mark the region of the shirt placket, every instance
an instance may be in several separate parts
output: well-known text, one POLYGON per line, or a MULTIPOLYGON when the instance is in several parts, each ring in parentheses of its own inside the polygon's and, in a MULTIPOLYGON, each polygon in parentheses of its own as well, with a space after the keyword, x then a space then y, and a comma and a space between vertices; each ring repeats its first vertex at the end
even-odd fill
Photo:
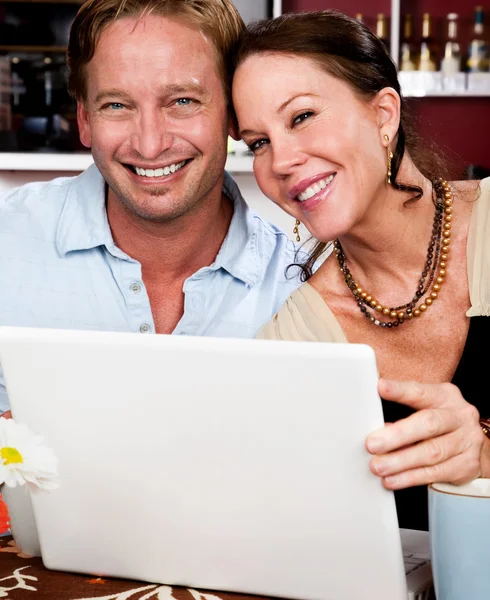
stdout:
POLYGON ((183 286, 184 298, 184 314, 173 332, 176 335, 199 335, 205 321, 204 316, 206 313, 206 296, 204 292, 206 289, 206 278, 210 276, 206 273, 211 269, 208 267, 199 271, 185 281, 183 286))
POLYGON ((131 259, 119 259, 112 256, 112 260, 117 261, 117 268, 113 270, 116 281, 123 296, 126 304, 127 310, 128 324, 131 331, 146 334, 155 333, 155 328, 149 299, 146 288, 142 279, 141 267, 140 263, 131 259))

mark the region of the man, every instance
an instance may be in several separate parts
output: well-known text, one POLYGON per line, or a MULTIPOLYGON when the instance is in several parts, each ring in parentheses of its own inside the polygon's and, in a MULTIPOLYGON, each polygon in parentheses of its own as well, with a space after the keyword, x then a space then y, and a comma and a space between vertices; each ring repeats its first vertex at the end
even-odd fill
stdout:
MULTIPOLYGON (((0 297, 0 324, 12 325, 198 335, 253 337, 262 324, 270 318, 300 281, 286 277, 286 267, 294 261, 294 249, 285 235, 250 212, 231 177, 224 172, 228 132, 232 132, 226 71, 228 56, 244 25, 231 0, 90 0, 82 6, 72 26, 68 50, 69 86, 77 101, 77 113, 81 142, 92 150, 95 165, 78 177, 25 185, 0 197, 0 270, 5 287, 0 297)), ((0 397, 0 413, 9 407, 3 385, 0 397)))

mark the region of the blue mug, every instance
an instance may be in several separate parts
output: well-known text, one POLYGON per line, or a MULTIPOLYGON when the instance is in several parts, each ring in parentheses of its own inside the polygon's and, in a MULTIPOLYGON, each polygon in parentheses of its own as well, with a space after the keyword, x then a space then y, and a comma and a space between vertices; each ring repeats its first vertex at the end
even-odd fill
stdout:
POLYGON ((440 483, 429 485, 429 524, 434 584, 437 600, 490 600, 490 479, 477 479, 469 483, 461 486, 440 483))

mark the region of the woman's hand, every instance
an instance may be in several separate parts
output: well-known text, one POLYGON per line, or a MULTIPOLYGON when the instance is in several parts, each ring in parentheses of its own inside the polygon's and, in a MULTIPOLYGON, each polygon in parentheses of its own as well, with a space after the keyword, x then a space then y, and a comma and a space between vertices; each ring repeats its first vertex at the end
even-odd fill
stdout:
POLYGON ((9 419, 12 418, 12 414, 11 411, 6 411, 0 415, 0 417, 9 419))
MULTIPOLYGON (((482 452, 485 438, 479 423, 480 416, 476 408, 465 400, 457 387, 451 384, 424 384, 406 381, 395 381, 380 379, 378 389, 382 398, 409 406, 418 411, 410 416, 395 423, 389 424, 368 436, 365 446, 374 457, 371 462, 371 471, 381 477, 386 488, 395 490, 418 485, 425 485, 435 482, 464 483, 482 475, 482 452)), ((485 452, 489 453, 489 446, 485 444, 485 452)))

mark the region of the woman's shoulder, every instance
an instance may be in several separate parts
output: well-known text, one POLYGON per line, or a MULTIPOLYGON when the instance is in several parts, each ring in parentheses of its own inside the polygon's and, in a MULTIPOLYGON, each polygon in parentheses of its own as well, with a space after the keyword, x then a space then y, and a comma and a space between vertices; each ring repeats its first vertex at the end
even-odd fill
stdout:
POLYGON ((257 337, 260 339, 277 340, 302 341, 343 342, 348 342, 339 323, 320 294, 308 283, 306 283, 293 292, 286 302, 271 320, 262 328, 257 337))
POLYGON ((476 186, 476 193, 472 196, 468 194, 466 198, 473 203, 469 226, 467 244, 467 257, 469 288, 471 306, 466 316, 490 316, 490 178, 486 178, 479 181, 468 182, 468 185, 476 186))
POLYGON ((490 204, 490 177, 487 177, 487 178, 480 180, 479 184, 480 196, 483 200, 484 199, 487 204, 490 204))
POLYGON ((490 203, 490 177, 479 180, 462 180, 450 182, 455 196, 455 200, 461 200, 466 202, 470 202, 482 199, 486 203, 490 203))

